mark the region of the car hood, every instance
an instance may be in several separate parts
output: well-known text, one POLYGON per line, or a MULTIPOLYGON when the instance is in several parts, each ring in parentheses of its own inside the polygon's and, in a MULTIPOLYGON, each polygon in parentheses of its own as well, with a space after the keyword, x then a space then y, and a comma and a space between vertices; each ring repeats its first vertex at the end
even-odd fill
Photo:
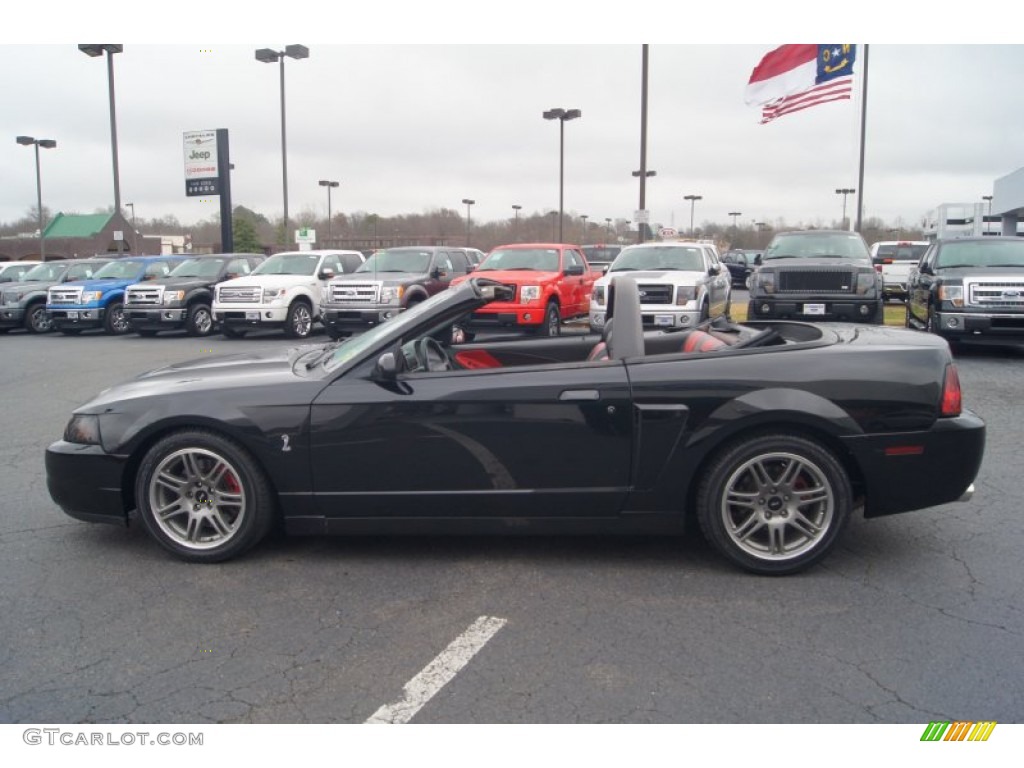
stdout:
POLYGON ((977 279, 981 278, 991 280, 1020 280, 1024 272, 1024 268, 1019 267, 999 266, 984 267, 979 266, 947 268, 940 267, 935 270, 943 279, 962 279, 966 278, 977 279))
MULTIPOLYGON (((560 279, 561 273, 556 271, 524 270, 482 270, 476 269, 471 276, 493 280, 503 283, 520 285, 552 282, 560 279)), ((460 283, 470 276, 459 278, 460 283)))
POLYGON ((366 271, 364 272, 356 272, 339 276, 332 279, 332 283, 347 282, 359 282, 374 281, 389 285, 397 285, 422 281, 426 277, 426 273, 406 272, 380 272, 366 271))
POLYGON ((180 278, 166 278, 156 282, 148 282, 132 284, 128 288, 160 288, 176 290, 187 290, 196 287, 206 286, 216 282, 213 278, 190 277, 182 277, 180 278))
POLYGON ((5 291, 46 291, 50 286, 59 285, 60 281, 29 281, 27 282, 18 282, 0 283, 0 290, 5 291))
POLYGON ((325 348, 325 343, 295 347, 265 354, 242 353, 189 360, 146 372, 133 379, 104 390, 77 411, 102 412, 106 404, 168 394, 263 386, 296 381, 301 378, 302 366, 297 374, 295 362, 306 353, 325 348))
POLYGON ((780 267, 790 268, 797 267, 844 267, 873 269, 873 265, 869 259, 814 257, 777 257, 764 259, 761 269, 768 269, 780 267))
POLYGON ((242 286, 267 288, 276 287, 290 287, 313 284, 319 282, 317 275, 268 275, 251 275, 244 277, 236 278, 219 283, 218 288, 242 286))
POLYGON ((635 280, 642 280, 648 283, 657 282, 668 284, 677 284, 683 282, 690 284, 695 283, 704 277, 704 273, 697 271, 667 270, 634 271, 622 270, 612 273, 607 273, 597 280, 596 285, 601 286, 606 286, 616 277, 629 277, 635 280))
POLYGON ((101 290, 106 291, 111 289, 124 288, 128 286, 139 282, 139 276, 129 278, 110 278, 75 281, 63 283, 61 287, 81 287, 85 290, 101 290))

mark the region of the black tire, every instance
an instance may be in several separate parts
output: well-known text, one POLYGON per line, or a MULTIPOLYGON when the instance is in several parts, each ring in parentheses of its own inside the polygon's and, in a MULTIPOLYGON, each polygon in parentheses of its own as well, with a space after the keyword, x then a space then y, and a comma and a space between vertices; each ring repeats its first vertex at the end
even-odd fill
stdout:
POLYGON ((83 329, 79 328, 62 328, 60 330, 61 334, 68 336, 75 336, 80 335, 83 329))
POLYGON ((333 340, 338 340, 349 335, 349 333, 341 330, 335 327, 329 326, 325 326, 326 334, 333 340))
POLYGON ((275 497, 266 476, 248 452, 233 440, 206 430, 188 430, 170 434, 159 440, 143 458, 136 477, 135 492, 139 515, 148 533, 168 552, 185 561, 209 563, 219 562, 238 556, 257 544, 268 533, 276 517, 275 497))
POLYGON ((214 326, 214 322, 210 306, 202 303, 194 303, 188 309, 185 324, 186 333, 190 336, 197 337, 203 337, 208 336, 213 332, 214 326))
POLYGON ((246 330, 237 329, 227 325, 222 325, 220 329, 223 336, 230 339, 239 339, 244 338, 247 332, 246 330))
POLYGON ((545 312, 544 323, 540 331, 541 335, 549 337, 556 337, 561 335, 561 319, 558 304, 552 301, 548 303, 545 312))
POLYGON ((698 324, 702 323, 708 320, 710 316, 709 302, 706 297, 702 302, 700 310, 700 314, 698 324))
POLYGON ((284 329, 285 334, 291 338, 306 338, 312 333, 313 319, 312 309, 306 301, 297 299, 290 305, 285 322, 284 329))
POLYGON ((45 308, 45 302, 40 301, 28 306, 26 311, 25 320, 25 327, 28 332, 36 334, 47 333, 53 330, 53 324, 45 308))
POLYGON ((157 335, 158 331, 150 329, 145 330, 137 330, 136 332, 140 337, 147 338, 152 338, 157 335))
POLYGON ((878 325, 885 325, 885 304, 884 300, 879 302, 874 319, 872 321, 873 324, 878 325))
POLYGON ((933 307, 929 305, 927 312, 927 317, 924 329, 927 333, 939 335, 938 324, 937 324, 933 307))
POLYGON ((119 301, 110 304, 106 311, 104 318, 104 331, 109 335, 123 335, 131 332, 131 326, 123 311, 123 303, 119 301))
POLYGON ((698 489, 697 516, 703 533, 721 554, 745 570, 761 575, 787 575, 806 569, 824 558, 835 545, 850 516, 852 507, 852 489, 846 472, 832 453, 817 442, 801 436, 782 434, 766 434, 751 438, 743 438, 728 445, 715 457, 698 489))
POLYGON ((755 319, 756 317, 755 304, 753 300, 748 301, 747 314, 747 319, 755 319))

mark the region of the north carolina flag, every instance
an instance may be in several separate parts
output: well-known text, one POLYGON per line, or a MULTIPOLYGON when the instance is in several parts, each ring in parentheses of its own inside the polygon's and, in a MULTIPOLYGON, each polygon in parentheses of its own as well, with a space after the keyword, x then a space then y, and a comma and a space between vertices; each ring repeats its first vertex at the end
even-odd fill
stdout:
POLYGON ((762 124, 781 116, 823 103, 851 98, 853 69, 857 46, 850 44, 790 44, 781 46, 767 54, 752 72, 745 92, 745 102, 749 105, 762 106, 762 124))

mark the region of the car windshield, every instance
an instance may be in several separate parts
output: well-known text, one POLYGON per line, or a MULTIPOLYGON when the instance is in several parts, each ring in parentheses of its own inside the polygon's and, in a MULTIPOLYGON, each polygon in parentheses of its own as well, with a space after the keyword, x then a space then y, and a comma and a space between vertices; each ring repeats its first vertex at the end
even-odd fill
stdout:
POLYGON ((59 279, 60 277, 67 268, 66 264, 58 262, 48 262, 46 263, 41 263, 24 274, 21 279, 25 282, 38 281, 47 281, 51 282, 59 279))
POLYGON ((888 259, 892 261, 901 261, 918 262, 928 248, 928 244, 894 243, 888 244, 880 244, 876 252, 876 258, 884 259, 888 259))
POLYGON ((962 241, 945 243, 940 248, 936 261, 937 268, 960 266, 995 267, 1024 267, 1024 240, 1008 239, 1009 240, 962 241))
POLYGON ((69 269, 67 277, 69 281, 72 280, 91 279, 102 266, 109 263, 110 262, 85 262, 73 264, 69 269))
POLYGON ((613 261, 618 256, 622 249, 621 246, 613 246, 597 245, 595 246, 582 246, 582 250, 588 262, 593 261, 609 263, 613 261))
POLYGON ((175 268, 169 275, 169 277, 216 277, 219 273, 226 259, 222 258, 200 258, 187 260, 175 268))
POLYGON ((355 271, 356 273, 377 272, 399 272, 424 273, 428 270, 431 259, 431 252, 417 249, 391 249, 378 252, 361 264, 355 271))
POLYGON ((764 253, 764 260, 783 258, 851 258, 868 260, 870 256, 862 237, 856 233, 802 233, 798 234, 778 234, 764 253))
POLYGON ((144 267, 145 262, 133 259, 120 259, 109 262, 96 272, 93 277, 96 279, 131 279, 136 277, 144 267))
POLYGON ((624 249, 611 265, 609 272, 647 270, 704 271, 702 249, 695 246, 681 246, 667 245, 651 247, 633 247, 624 249))
POLYGON ((293 275, 298 276, 313 275, 320 260, 320 256, 312 253, 279 253, 269 258, 253 270, 252 275, 293 275))
POLYGON ((491 252, 475 271, 520 270, 557 271, 559 267, 559 253, 557 249, 537 248, 525 248, 521 249, 497 249, 491 252))

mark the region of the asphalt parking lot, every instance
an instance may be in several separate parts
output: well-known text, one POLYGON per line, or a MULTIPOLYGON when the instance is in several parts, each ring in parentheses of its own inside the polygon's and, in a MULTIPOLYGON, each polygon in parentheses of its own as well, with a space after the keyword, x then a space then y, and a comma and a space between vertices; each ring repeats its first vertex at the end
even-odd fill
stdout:
POLYGON ((728 565, 700 539, 277 538, 239 560, 209 567, 172 560, 140 530, 82 523, 65 516, 51 501, 45 487, 43 449, 60 435, 72 408, 105 387, 156 366, 200 356, 274 349, 291 343, 278 334, 197 340, 176 334, 150 339, 96 335, 32 337, 17 331, 1 337, 3 402, 0 485, 5 490, 0 530, 0 722, 119 723, 279 722, 360 723, 370 720, 427 723, 927 723, 934 720, 1024 721, 1024 551, 1021 388, 1024 348, 966 350, 957 354, 966 405, 989 423, 987 451, 972 502, 851 524, 840 547, 821 565, 799 576, 774 579, 747 576, 728 565), (414 700, 406 686, 425 672, 448 683, 414 700))

